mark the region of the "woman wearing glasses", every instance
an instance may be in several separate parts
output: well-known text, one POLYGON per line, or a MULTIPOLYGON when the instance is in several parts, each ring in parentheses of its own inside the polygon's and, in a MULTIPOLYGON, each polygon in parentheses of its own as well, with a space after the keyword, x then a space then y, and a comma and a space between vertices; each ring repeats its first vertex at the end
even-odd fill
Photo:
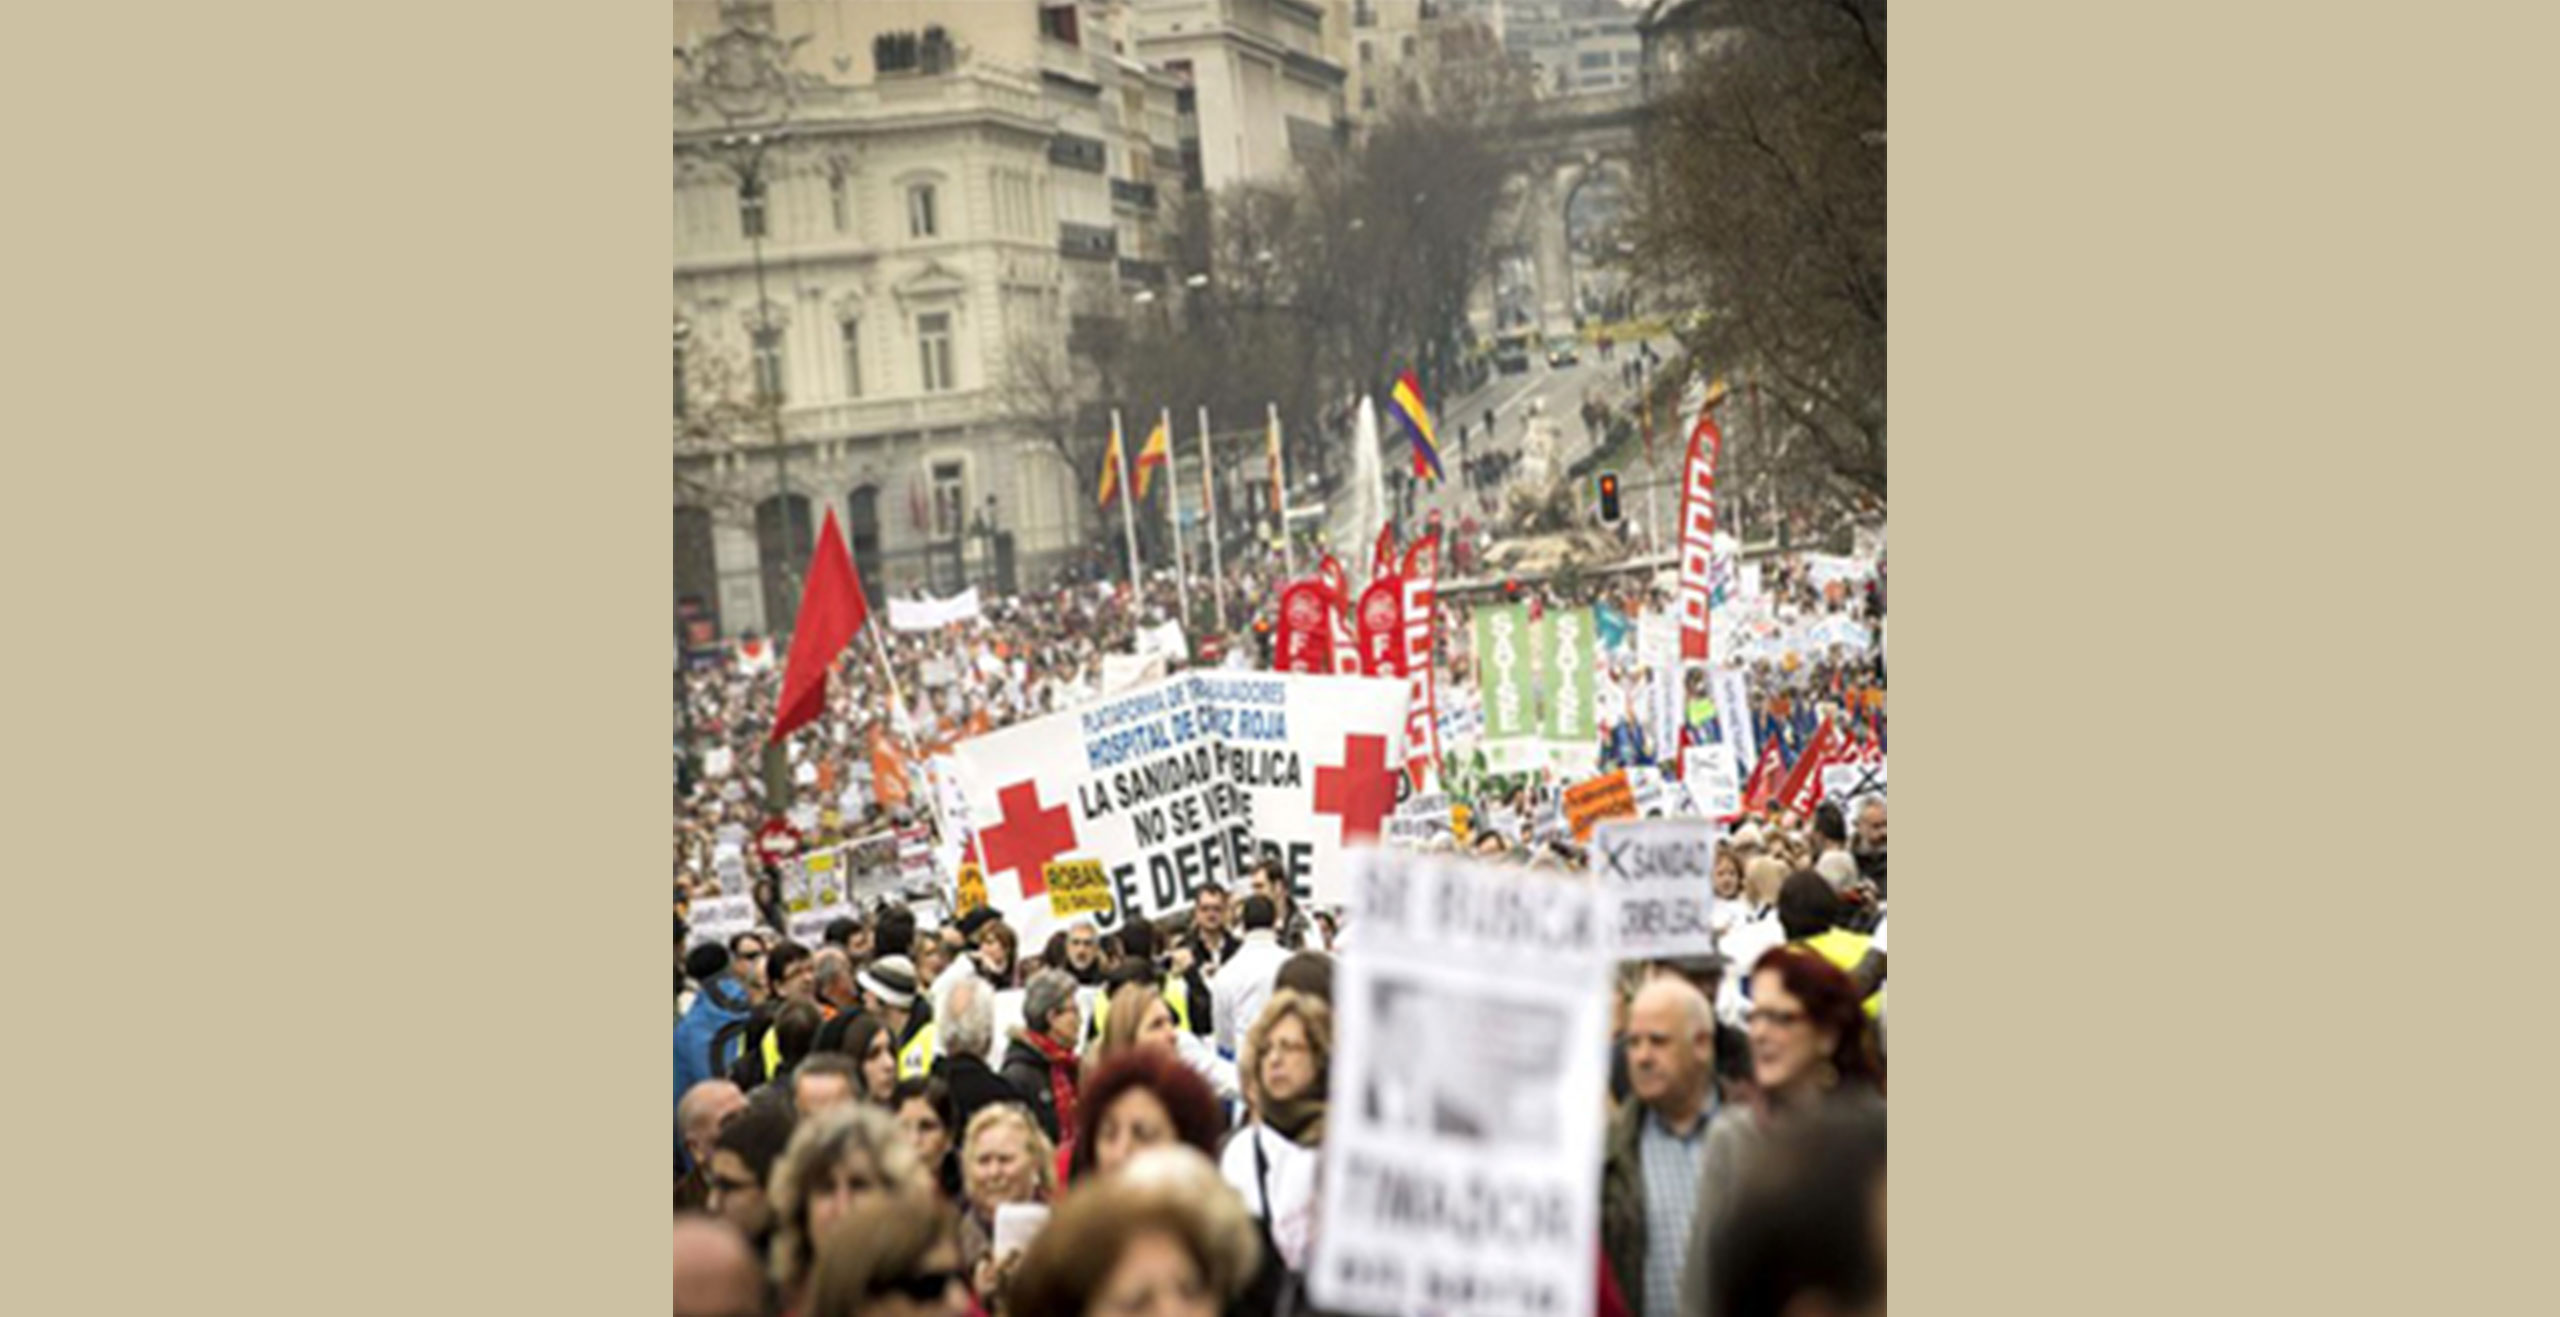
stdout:
POLYGON ((1758 1099, 1750 1104, 1723 1107, 1708 1130, 1699 1185, 1700 1198, 1682 1282, 1684 1311, 1702 1311, 1708 1288, 1708 1240, 1722 1211, 1733 1203, 1746 1172, 1771 1138, 1821 1115, 1883 1117, 1885 1078, 1856 980, 1817 951, 1789 944, 1762 953, 1752 969, 1748 1033, 1758 1099))
POLYGON ((961 1317, 972 1309, 961 1268, 952 1209, 928 1197, 889 1195, 866 1199, 848 1211, 821 1243, 805 1312, 812 1317, 961 1317))

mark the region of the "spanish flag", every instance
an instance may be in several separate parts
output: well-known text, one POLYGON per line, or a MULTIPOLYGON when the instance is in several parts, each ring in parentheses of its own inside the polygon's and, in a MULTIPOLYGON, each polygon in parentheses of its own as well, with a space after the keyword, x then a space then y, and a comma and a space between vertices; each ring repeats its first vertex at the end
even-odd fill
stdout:
POLYGON ((1427 476, 1433 479, 1442 479, 1442 467, 1432 420, 1423 401, 1420 386, 1411 370, 1400 372, 1390 396, 1390 406, 1407 428, 1412 445, 1413 474, 1417 479, 1427 476))
POLYGON ((1151 431, 1138 456, 1134 476, 1136 498, 1142 501, 1147 497, 1153 469, 1167 463, 1169 454, 1169 442, 1166 426, 1160 418, 1159 424, 1151 431))
POLYGON ((1104 458, 1097 506, 1109 507, 1118 488, 1119 471, 1123 464, 1118 431, 1115 427, 1104 458))

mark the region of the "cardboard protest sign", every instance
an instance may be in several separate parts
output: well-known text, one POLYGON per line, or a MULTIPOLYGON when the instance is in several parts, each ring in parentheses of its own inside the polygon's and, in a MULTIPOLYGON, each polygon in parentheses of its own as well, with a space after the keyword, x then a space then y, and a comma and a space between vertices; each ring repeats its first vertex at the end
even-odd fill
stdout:
POLYGON ((1099 860, 1067 860, 1049 862, 1042 867, 1051 913, 1061 920, 1084 914, 1107 914, 1115 907, 1109 877, 1099 860))
POLYGON ((1867 797, 1882 798, 1886 795, 1886 764, 1883 760, 1826 763, 1819 772, 1823 799, 1839 805, 1845 822, 1853 822, 1858 805, 1867 797))
POLYGON ((1741 775, 1734 745, 1728 741, 1689 748, 1685 762, 1686 786, 1699 814, 1711 819, 1722 819, 1742 811, 1741 775))
POLYGON ((1686 698, 1677 619, 1668 613, 1653 613, 1637 619, 1635 653, 1650 676, 1644 695, 1643 724, 1658 756, 1668 758, 1680 744, 1679 733, 1683 721, 1686 698))
POLYGON ((1756 763, 1758 758, 1755 729, 1751 715, 1747 672, 1737 667, 1716 670, 1712 675, 1712 689, 1722 741, 1732 749, 1736 763, 1756 763))
POLYGON ((1337 856, 1346 842, 1376 841, 1396 800, 1407 687, 1396 680, 1194 669, 1081 707, 963 741, 954 750, 973 819, 990 901, 1033 945, 1060 924, 1049 908, 1044 865, 1058 859, 1098 859, 1109 873, 1116 909, 1096 919, 1107 927, 1127 917, 1153 918, 1186 908, 1203 883, 1237 884, 1256 858, 1277 857, 1300 899, 1330 904, 1342 900, 1337 856))
POLYGON ((1710 953, 1716 948, 1711 917, 1713 902, 1712 875, 1717 827, 1705 819, 1634 821, 1601 822, 1594 830, 1590 866, 1609 903, 1612 955, 1621 961, 1710 953))
POLYGON ((981 606, 977 590, 974 586, 948 599, 936 600, 926 598, 889 600, 888 618, 891 629, 902 632, 930 631, 957 622, 975 619, 981 616, 981 606))
POLYGON ((1601 1117, 1607 1051, 1605 927, 1594 886, 1446 857, 1361 849, 1349 859, 1359 939, 1340 958, 1319 1233, 1307 1272, 1316 1306, 1364 1314, 1464 1313, 1472 1317, 1589 1317, 1594 1304, 1593 1259, 1597 1254, 1601 1117))
POLYGON ((1386 844, 1410 848, 1422 846, 1439 837, 1453 836, 1453 827, 1448 797, 1442 792, 1415 793, 1403 803, 1389 819, 1385 838, 1386 844))
POLYGON ((713 942, 724 944, 733 936, 756 926, 757 912, 751 898, 743 894, 693 900, 688 909, 689 945, 713 942))
POLYGON ((1564 819, 1577 843, 1587 842, 1596 823, 1608 819, 1637 817, 1637 810, 1632 786, 1624 769, 1615 771, 1567 787, 1563 796, 1564 819))

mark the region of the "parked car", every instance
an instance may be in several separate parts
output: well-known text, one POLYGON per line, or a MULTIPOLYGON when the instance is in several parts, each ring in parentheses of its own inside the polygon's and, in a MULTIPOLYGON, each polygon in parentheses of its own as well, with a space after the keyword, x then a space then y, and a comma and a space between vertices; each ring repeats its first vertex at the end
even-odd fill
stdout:
POLYGON ((1578 339, 1567 335, 1556 335, 1548 339, 1546 346, 1546 359, 1551 368, 1557 368, 1578 364, 1578 339))

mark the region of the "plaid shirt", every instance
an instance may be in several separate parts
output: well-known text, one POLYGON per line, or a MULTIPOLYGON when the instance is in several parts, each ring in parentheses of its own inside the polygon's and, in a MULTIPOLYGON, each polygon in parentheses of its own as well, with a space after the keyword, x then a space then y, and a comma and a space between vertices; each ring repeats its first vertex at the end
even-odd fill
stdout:
POLYGON ((1680 1274, 1686 1259, 1698 1199, 1706 1132, 1717 1106, 1712 1094, 1688 1136, 1674 1134, 1650 1108, 1640 1121, 1638 1143, 1645 1199, 1645 1250, 1643 1311, 1650 1317, 1669 1317, 1680 1312, 1680 1274))

